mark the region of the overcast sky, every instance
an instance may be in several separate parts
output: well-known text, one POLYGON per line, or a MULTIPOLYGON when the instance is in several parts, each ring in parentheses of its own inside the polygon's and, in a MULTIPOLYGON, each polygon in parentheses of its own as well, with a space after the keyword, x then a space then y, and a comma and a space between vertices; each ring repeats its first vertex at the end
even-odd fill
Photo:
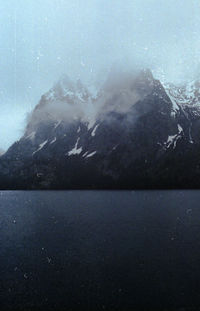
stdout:
POLYGON ((191 77, 192 73, 197 70, 200 53, 200 0, 195 0, 0 0, 0 102, 1 106, 0 121, 0 147, 5 149, 23 133, 25 116, 37 103, 42 93, 46 92, 63 72, 73 79, 80 78, 89 84, 102 78, 113 63, 120 61, 132 64, 138 63, 153 70, 156 77, 177 82, 191 77))

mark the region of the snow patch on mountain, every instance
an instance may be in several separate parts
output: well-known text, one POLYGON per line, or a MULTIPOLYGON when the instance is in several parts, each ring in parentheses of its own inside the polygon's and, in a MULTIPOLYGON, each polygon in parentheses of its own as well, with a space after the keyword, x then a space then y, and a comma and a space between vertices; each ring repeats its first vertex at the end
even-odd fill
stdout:
POLYGON ((62 121, 60 120, 56 122, 54 128, 55 129, 60 125, 62 121))
POLYGON ((69 156, 79 154, 82 152, 82 147, 78 148, 78 144, 80 139, 80 136, 77 140, 73 149, 67 153, 68 155, 69 156))
POLYGON ((172 107, 171 116, 175 117, 176 113, 178 112, 180 108, 179 108, 177 99, 176 94, 177 96, 177 90, 173 90, 170 84, 165 84, 164 87, 166 92, 172 103, 172 107))
POLYGON ((178 124, 178 133, 174 135, 169 135, 166 143, 165 144, 168 149, 171 145, 173 145, 173 149, 175 149, 178 139, 181 138, 181 133, 183 132, 183 128, 179 125, 181 124, 178 124))
POLYGON ((88 158, 93 156, 98 152, 96 151, 95 151, 91 153, 86 156, 85 158, 88 158))
POLYGON ((55 142, 56 142, 57 138, 56 137, 49 143, 52 144, 55 142))
POLYGON ((183 129, 179 123, 178 125, 179 135, 182 131, 183 133, 183 129))
POLYGON ((97 124, 93 130, 91 134, 91 136, 95 137, 94 136, 96 135, 96 131, 99 126, 99 124, 97 124))
POLYGON ((31 154, 33 155, 39 151, 47 144, 48 140, 46 140, 40 144, 38 149, 31 154))
POLYGON ((36 132, 37 131, 34 131, 32 132, 27 136, 24 138, 27 139, 33 140, 35 138, 36 132))
POLYGON ((88 153, 88 150, 87 152, 86 152, 82 155, 83 159, 88 153))

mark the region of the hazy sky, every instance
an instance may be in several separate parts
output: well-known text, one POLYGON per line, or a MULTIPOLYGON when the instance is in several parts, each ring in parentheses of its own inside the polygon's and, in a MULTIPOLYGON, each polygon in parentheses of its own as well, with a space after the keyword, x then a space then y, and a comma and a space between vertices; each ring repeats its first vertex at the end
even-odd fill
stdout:
POLYGON ((120 61, 129 64, 139 63, 152 69, 157 77, 173 81, 179 81, 191 76, 197 69, 200 53, 200 0, 0 0, 0 102, 1 106, 0 121, 1 126, 0 133, 0 147, 5 149, 23 133, 25 116, 37 103, 41 95, 50 88, 63 72, 73 79, 81 78, 89 84, 93 81, 100 81, 113 63, 120 61))

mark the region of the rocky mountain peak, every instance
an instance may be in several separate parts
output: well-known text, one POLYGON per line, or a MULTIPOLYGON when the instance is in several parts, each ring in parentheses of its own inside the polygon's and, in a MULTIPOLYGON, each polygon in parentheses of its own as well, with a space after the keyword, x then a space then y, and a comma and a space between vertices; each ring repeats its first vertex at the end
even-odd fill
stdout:
POLYGON ((32 189, 79 188, 140 188, 171 187, 172 184, 182 188, 189 177, 194 186, 198 179, 200 185, 200 164, 199 160, 200 136, 199 81, 194 81, 181 86, 176 86, 171 84, 163 85, 153 77, 151 71, 147 69, 135 72, 116 71, 115 68, 109 75, 103 87, 95 99, 81 81, 73 82, 67 77, 60 79, 41 99, 29 118, 25 135, 17 142, 1 157, 0 166, 1 181, 7 184, 7 188, 12 186, 20 188, 28 187, 32 189), (193 168, 188 171, 190 164, 193 168), (195 176, 198 171, 199 179, 195 176))

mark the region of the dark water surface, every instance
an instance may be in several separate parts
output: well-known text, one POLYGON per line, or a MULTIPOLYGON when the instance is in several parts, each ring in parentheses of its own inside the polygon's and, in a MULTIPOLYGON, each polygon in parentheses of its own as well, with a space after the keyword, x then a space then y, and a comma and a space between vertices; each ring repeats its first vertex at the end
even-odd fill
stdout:
POLYGON ((49 191, 40 192, 6 191, 0 193, 0 310, 89 310, 93 311, 100 310, 200 310, 200 191, 89 191, 49 191))

